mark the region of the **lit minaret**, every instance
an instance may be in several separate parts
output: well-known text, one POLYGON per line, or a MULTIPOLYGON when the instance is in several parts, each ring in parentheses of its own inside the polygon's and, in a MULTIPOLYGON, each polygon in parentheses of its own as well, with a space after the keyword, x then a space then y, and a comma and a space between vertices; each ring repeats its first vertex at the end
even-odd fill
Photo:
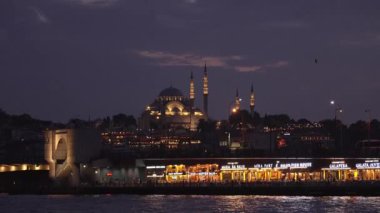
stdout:
POLYGON ((239 93, 238 89, 236 89, 235 104, 235 110, 238 111, 240 110, 240 101, 241 101, 239 97, 239 93))
POLYGON ((208 114, 208 83, 207 68, 205 63, 204 69, 203 84, 203 109, 206 116, 207 118, 208 114))
POLYGON ((191 109, 195 108, 194 107, 195 95, 195 89, 193 76, 193 72, 191 72, 190 81, 190 90, 189 94, 191 109))
POLYGON ((251 91, 250 98, 250 109, 251 115, 254 115, 255 99, 255 96, 253 86, 253 84, 251 84, 251 89, 250 93, 251 91))

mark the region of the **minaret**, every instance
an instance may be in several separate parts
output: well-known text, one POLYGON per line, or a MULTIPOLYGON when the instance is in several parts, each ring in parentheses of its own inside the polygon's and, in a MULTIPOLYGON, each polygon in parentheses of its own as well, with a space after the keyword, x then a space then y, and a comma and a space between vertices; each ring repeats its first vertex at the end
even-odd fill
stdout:
POLYGON ((205 64, 204 68, 203 85, 203 110, 206 117, 208 116, 208 79, 206 63, 205 64))
POLYGON ((255 96, 253 86, 253 84, 251 84, 250 103, 250 112, 253 117, 254 114, 255 100, 255 96))
POLYGON ((195 97, 195 89, 193 76, 193 72, 191 72, 190 81, 190 88, 189 93, 190 103, 191 111, 194 107, 195 97))
POLYGON ((237 88, 236 90, 235 103, 235 107, 236 111, 239 111, 240 109, 240 103, 239 92, 237 88))

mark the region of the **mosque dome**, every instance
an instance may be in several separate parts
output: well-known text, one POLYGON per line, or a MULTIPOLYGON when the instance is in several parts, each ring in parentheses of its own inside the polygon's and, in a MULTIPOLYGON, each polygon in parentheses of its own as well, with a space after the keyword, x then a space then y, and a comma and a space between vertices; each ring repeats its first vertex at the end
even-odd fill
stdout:
POLYGON ((178 89, 173 87, 169 87, 165 89, 160 92, 159 95, 161 97, 183 97, 183 96, 182 92, 178 89))

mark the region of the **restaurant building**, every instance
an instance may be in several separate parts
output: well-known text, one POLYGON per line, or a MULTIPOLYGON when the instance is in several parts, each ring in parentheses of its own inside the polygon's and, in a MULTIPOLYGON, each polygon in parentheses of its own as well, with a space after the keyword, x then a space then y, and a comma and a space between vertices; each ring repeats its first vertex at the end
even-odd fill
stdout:
POLYGON ((380 181, 380 158, 173 158, 171 159, 138 159, 133 163, 118 168, 107 165, 102 168, 95 168, 97 179, 99 184, 125 183, 129 184, 142 183, 158 184, 195 183, 251 183, 274 182, 322 182, 365 181, 380 181))
POLYGON ((379 159, 371 158, 372 159, 360 158, 216 158, 212 159, 192 158, 190 159, 144 159, 140 160, 145 166, 142 179, 147 182, 167 183, 186 182, 213 182, 217 183, 240 182, 244 183, 255 182, 279 182, 302 181, 329 181, 333 182, 340 181, 380 181, 380 164, 379 159))

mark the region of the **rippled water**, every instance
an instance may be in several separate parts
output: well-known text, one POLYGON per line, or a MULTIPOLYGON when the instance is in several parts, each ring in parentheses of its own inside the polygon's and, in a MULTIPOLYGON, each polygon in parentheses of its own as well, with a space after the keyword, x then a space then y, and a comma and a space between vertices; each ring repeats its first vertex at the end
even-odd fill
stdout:
POLYGON ((207 212, 290 212, 380 212, 380 197, 299 197, 277 196, 200 196, 150 195, 146 196, 132 195, 87 195, 81 196, 59 195, 16 195, 18 196, 0 195, 0 212, 29 212, 33 213, 46 212, 50 213, 77 212, 89 212, 93 213, 106 212, 207 212))

